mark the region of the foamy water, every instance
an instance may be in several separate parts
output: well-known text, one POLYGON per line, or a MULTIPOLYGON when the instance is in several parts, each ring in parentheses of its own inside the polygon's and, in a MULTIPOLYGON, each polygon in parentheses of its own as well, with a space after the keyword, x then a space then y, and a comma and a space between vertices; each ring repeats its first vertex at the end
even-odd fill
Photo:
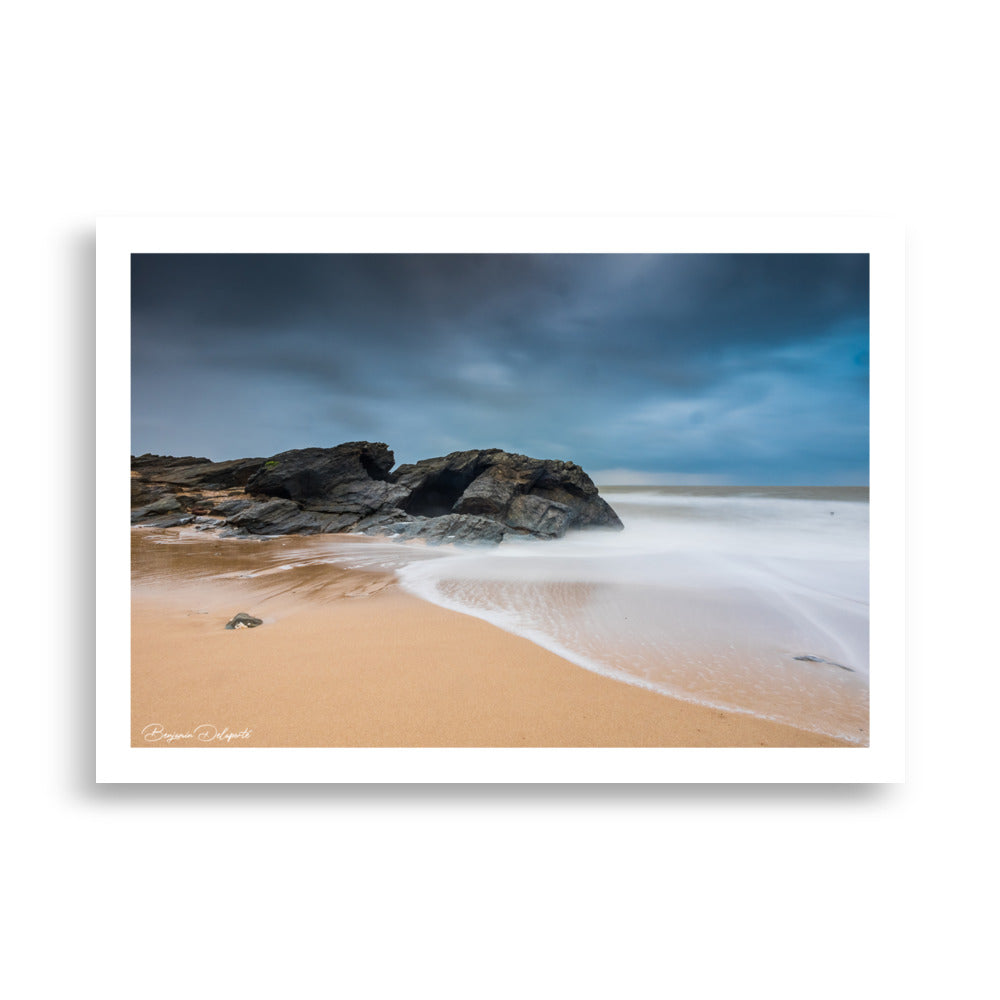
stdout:
POLYGON ((330 560, 350 567, 395 570, 405 590, 430 602, 480 618, 528 639, 587 669, 675 697, 730 711, 757 715, 862 744, 868 742, 868 490, 860 488, 746 488, 636 487, 601 490, 626 524, 623 532, 585 531, 555 541, 508 540, 496 548, 456 549, 373 542, 330 560), (797 656, 815 656, 826 662, 795 660, 797 656))

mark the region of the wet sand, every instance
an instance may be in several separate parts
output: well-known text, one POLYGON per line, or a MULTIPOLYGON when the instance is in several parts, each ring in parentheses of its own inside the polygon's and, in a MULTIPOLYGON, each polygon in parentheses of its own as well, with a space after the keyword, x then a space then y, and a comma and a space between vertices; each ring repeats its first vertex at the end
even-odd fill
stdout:
POLYGON ((363 545, 368 540, 345 537, 222 540, 171 529, 159 532, 134 528, 132 603, 132 746, 385 747, 771 747, 848 746, 836 740, 777 723, 684 702, 592 673, 534 644, 480 620, 427 603, 400 590, 392 573, 346 569, 327 563, 332 546, 363 545), (264 619, 259 628, 226 630, 224 624, 240 610, 264 619))

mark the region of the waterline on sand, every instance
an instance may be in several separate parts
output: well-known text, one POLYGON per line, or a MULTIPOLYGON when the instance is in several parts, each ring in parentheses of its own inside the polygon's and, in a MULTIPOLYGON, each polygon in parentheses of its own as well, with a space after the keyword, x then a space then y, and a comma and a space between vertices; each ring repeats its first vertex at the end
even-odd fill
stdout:
POLYGON ((747 713, 864 745, 868 740, 868 507, 866 490, 761 488, 741 489, 632 488, 604 493, 626 523, 624 532, 587 531, 548 543, 509 541, 490 551, 454 551, 404 564, 397 569, 403 588, 427 601, 486 620, 595 672, 668 695, 723 710, 747 713))

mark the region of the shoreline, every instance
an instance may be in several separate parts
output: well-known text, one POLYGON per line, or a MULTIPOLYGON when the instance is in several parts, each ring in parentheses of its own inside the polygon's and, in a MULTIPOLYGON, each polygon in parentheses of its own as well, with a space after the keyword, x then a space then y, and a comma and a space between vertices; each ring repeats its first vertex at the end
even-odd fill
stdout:
POLYGON ((293 537, 257 543, 168 533, 173 544, 154 544, 148 530, 133 530, 132 645, 132 746, 385 747, 854 747, 851 743, 765 719, 688 702, 589 671, 530 641, 475 617, 432 604, 402 590, 391 572, 345 569, 321 560, 330 545, 365 544, 367 538, 293 537), (225 630, 224 623, 241 610, 265 620, 259 629, 225 630))

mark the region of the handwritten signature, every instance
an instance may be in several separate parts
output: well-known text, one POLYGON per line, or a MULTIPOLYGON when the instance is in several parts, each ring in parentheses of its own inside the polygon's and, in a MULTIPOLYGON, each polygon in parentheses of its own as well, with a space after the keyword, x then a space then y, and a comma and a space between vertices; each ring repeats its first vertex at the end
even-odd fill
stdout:
POLYGON ((164 742, 195 741, 203 743, 220 742, 230 743, 234 740, 248 740, 252 734, 252 730, 248 728, 236 731, 232 730, 228 727, 222 729, 210 724, 200 724, 192 730, 181 732, 171 732, 166 730, 164 726, 158 723, 151 723, 143 728, 141 735, 146 742, 164 742))

